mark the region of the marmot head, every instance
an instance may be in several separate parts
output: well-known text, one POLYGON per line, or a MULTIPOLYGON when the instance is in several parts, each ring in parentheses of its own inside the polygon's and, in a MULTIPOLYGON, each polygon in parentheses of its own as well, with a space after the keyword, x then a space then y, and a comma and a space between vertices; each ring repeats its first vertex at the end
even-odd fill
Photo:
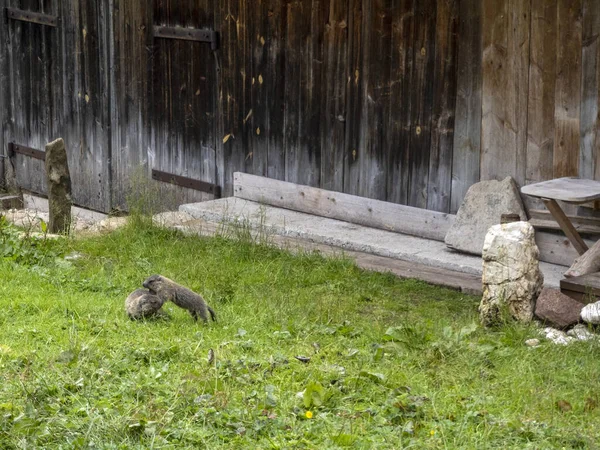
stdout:
POLYGON ((157 292, 160 288, 160 284, 164 281, 162 276, 158 275, 152 275, 143 282, 143 287, 150 290, 152 294, 156 294, 157 292))

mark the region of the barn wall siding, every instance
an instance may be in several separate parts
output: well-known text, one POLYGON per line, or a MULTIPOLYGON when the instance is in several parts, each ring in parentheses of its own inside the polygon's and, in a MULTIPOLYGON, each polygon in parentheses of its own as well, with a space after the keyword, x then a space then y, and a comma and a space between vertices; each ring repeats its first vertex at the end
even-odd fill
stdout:
MULTIPOLYGON (((240 171, 443 212, 456 212, 470 185, 480 180, 513 176, 519 185, 572 174, 600 180, 600 0, 193 0, 0 0, 0 7, 10 7, 58 15, 57 29, 8 19, 3 13, 0 34, 0 142, 5 154, 9 141, 39 149, 59 135, 67 140, 77 203, 100 211, 127 207, 128 194, 155 169, 219 185, 224 195, 232 194, 233 172, 240 171), (208 43, 156 38, 154 25, 216 30, 220 35, 219 50, 212 52, 208 43)), ((12 162, 0 158, 5 181, 42 194, 46 190, 41 162, 19 154, 12 162)), ((157 181, 147 181, 169 205, 211 199, 213 195, 157 181)))

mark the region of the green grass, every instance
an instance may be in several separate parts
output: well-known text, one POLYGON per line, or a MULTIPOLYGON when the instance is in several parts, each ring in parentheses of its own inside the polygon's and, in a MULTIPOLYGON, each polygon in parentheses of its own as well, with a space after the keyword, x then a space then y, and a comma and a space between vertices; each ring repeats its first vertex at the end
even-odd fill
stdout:
POLYGON ((39 250, 46 254, 80 252, 84 257, 72 262, 47 258, 0 260, 0 448, 341 448, 518 448, 593 448, 600 437, 599 412, 593 406, 600 391, 600 351, 598 343, 576 343, 564 348, 547 343, 533 350, 523 343, 536 335, 534 327, 508 327, 490 331, 477 326, 477 298, 388 275, 364 272, 345 259, 326 259, 314 254, 294 255, 241 239, 197 238, 139 225, 109 235, 66 241, 39 250), (170 319, 138 322, 128 320, 123 309, 125 296, 151 274, 161 273, 202 293, 220 318, 216 324, 194 323, 187 313, 167 303, 170 319), (565 413, 555 405, 560 400, 569 402, 573 409, 565 413), (209 364, 206 357, 212 348, 216 358, 209 364), (307 364, 294 358, 300 355, 311 357, 307 364))

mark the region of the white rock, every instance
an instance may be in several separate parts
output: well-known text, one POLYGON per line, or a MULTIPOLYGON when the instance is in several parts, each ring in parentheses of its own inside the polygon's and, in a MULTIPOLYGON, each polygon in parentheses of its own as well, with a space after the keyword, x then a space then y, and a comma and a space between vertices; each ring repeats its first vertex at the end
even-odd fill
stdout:
POLYGON ((577 339, 581 341, 588 341, 597 338, 597 335, 589 331, 587 327, 582 324, 578 324, 567 332, 568 335, 577 339))
POLYGON ((594 324, 600 324, 600 301, 598 302, 589 304, 584 307, 581 312, 581 319, 587 323, 594 324))
POLYGON ((534 339, 529 339, 525 341, 525 344, 530 347, 536 347, 540 345, 540 340, 538 339, 532 338, 534 339))
POLYGON ((567 345, 576 339, 570 336, 569 336, 563 331, 552 328, 545 328, 543 331, 544 336, 549 340, 555 344, 562 345, 567 345))
POLYGON ((535 233, 533 227, 527 222, 514 222, 506 224, 492 226, 486 235, 483 248, 483 296, 479 310, 482 323, 488 325, 501 321, 505 311, 515 320, 526 323, 532 320, 535 307, 535 302, 543 286, 543 276, 539 269, 539 250, 535 242, 535 233))

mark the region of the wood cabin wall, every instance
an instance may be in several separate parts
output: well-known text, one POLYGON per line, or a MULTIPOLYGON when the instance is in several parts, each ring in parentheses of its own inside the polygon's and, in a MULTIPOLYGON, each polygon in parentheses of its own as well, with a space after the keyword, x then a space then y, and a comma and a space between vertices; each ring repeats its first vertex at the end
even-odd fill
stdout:
MULTIPOLYGON (((56 28, 12 21, 2 14, 0 34, 0 110, 2 147, 11 142, 42 149, 44 143, 61 134, 68 142, 77 203, 100 211, 127 205, 128 193, 144 184, 152 168, 216 184, 231 196, 235 170, 443 212, 456 212, 468 188, 477 181, 512 176, 520 184, 571 175, 600 179, 600 0, 63 0, 0 0, 0 5, 57 14, 61 24, 56 28), (216 30, 220 35, 220 48, 213 53, 207 43, 154 38, 154 25, 178 26, 216 30)), ((41 162, 18 155, 15 166, 17 182, 30 190, 45 192, 41 162)), ((213 195, 151 180, 161 198, 172 204, 210 199, 213 195)))

